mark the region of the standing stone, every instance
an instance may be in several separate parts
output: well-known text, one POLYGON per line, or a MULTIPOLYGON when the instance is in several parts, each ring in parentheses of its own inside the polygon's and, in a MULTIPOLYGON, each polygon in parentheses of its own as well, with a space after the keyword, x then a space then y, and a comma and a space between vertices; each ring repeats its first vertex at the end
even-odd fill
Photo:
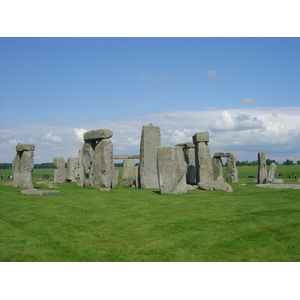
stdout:
POLYGON ((114 169, 114 179, 113 186, 114 188, 117 184, 118 185, 119 171, 120 170, 114 169))
POLYGON ((266 181, 269 183, 272 183, 274 181, 276 172, 276 164, 272 162, 270 165, 269 170, 266 181))
POLYGON ((159 183, 161 194, 184 194, 187 192, 186 175, 186 163, 184 157, 183 152, 181 147, 173 147, 168 146, 164 147, 159 147, 158 152, 158 165, 159 183))
POLYGON ((78 157, 76 171, 76 181, 77 181, 76 185, 79 186, 84 186, 84 170, 82 160, 82 149, 79 149, 78 152, 78 157))
POLYGON ((28 189, 33 188, 32 179, 32 174, 34 167, 33 152, 35 148, 35 145, 31 144, 18 144, 16 147, 17 154, 13 160, 12 164, 13 178, 13 186, 25 189, 28 189))
POLYGON ((135 182, 136 188, 141 188, 140 179, 140 166, 136 166, 135 168, 136 172, 136 180, 135 182))
POLYGON ((159 188, 158 174, 157 165, 157 153, 158 149, 161 145, 161 135, 160 128, 150 124, 147 126, 143 126, 141 135, 140 152, 140 180, 141 188, 150 189, 154 189, 159 188))
POLYGON ((74 157, 69 157, 67 160, 67 176, 66 180, 69 182, 76 182, 76 169, 78 161, 78 159, 74 157))
POLYGON ((196 175, 195 156, 195 146, 193 142, 188 142, 179 144, 175 145, 178 146, 182 147, 184 153, 184 157, 187 165, 187 170, 186 179, 188 184, 196 184, 196 175))
POLYGON ((64 183, 66 180, 66 176, 65 161, 63 157, 54 157, 53 159, 53 163, 56 169, 55 168, 54 175, 54 183, 64 183))
POLYGON ((86 142, 83 144, 82 151, 82 161, 84 173, 84 186, 87 187, 92 187, 94 186, 93 179, 93 163, 92 165, 94 155, 94 151, 92 146, 92 142, 86 142))
POLYGON ((258 155, 258 184, 261 184, 266 183, 267 179, 267 173, 266 160, 266 156, 265 152, 259 152, 258 155))
POLYGON ((113 175, 114 171, 113 149, 113 145, 111 139, 102 139, 97 145, 94 151, 93 168, 93 172, 94 188, 112 188, 114 177, 113 175))
POLYGON ((232 155, 227 158, 226 178, 226 181, 231 183, 235 183, 238 182, 238 172, 236 166, 236 160, 235 156, 232 155))
POLYGON ((219 157, 212 157, 212 161, 213 175, 213 180, 216 181, 220 182, 224 182, 223 170, 222 165, 222 159, 219 157))
POLYGON ((207 132, 197 132, 193 137, 193 141, 195 145, 195 151, 196 173, 196 179, 197 183, 201 181, 204 181, 209 182, 213 180, 213 173, 211 160, 209 146, 208 148, 209 137, 209 133, 207 132))
POLYGON ((122 181, 122 185, 128 187, 132 187, 136 185, 136 170, 135 166, 134 159, 124 159, 123 162, 123 166, 122 181))

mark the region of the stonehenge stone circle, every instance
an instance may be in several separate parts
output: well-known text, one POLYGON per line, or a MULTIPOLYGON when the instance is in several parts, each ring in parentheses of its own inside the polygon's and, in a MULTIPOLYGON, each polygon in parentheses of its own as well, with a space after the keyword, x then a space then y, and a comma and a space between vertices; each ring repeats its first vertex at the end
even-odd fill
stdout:
POLYGON ((64 183, 66 180, 66 176, 65 161, 63 157, 54 157, 53 159, 53 163, 56 169, 55 168, 54 175, 54 183, 64 183))
POLYGON ((96 142, 101 140, 104 139, 108 139, 112 137, 113 133, 111 130, 107 129, 100 129, 96 130, 92 130, 85 133, 84 134, 84 141, 92 141, 96 142))
POLYGON ((195 145, 195 153, 196 175, 196 181, 197 183, 201 181, 207 181, 209 182, 213 180, 213 173, 211 160, 209 146, 208 147, 209 137, 209 133, 207 132, 197 132, 193 137, 193 141, 195 145))
POLYGON ((187 192, 186 175, 186 163, 184 157, 183 152, 181 147, 174 147, 166 146, 164 147, 159 147, 157 157, 158 162, 157 163, 159 178, 159 182, 160 190, 161 194, 184 194, 187 192))
POLYGON ((267 177, 266 157, 266 156, 265 152, 259 152, 258 155, 258 184, 262 184, 266 183, 267 177))
POLYGON ((140 147, 140 184, 141 188, 150 189, 154 189, 159 188, 158 174, 157 163, 157 153, 158 149, 161 145, 161 135, 160 128, 151 124, 151 123, 147 126, 143 126, 141 134, 140 147))
POLYGON ((34 155, 33 151, 35 150, 35 145, 31 144, 18 144, 16 147, 17 154, 15 156, 12 162, 13 182, 13 187, 17 187, 25 189, 28 189, 33 188, 32 179, 32 172, 34 168, 34 161, 33 157, 34 155))

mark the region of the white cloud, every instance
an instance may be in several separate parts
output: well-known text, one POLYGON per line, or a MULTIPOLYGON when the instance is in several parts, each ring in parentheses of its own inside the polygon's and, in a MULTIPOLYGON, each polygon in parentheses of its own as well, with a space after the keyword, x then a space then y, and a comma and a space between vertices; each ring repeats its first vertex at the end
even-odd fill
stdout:
POLYGON ((156 81, 160 82, 167 81, 171 81, 171 78, 168 76, 162 76, 156 79, 158 80, 156 81))
POLYGON ((75 139, 82 142, 84 141, 83 137, 85 132, 89 131, 83 128, 73 128, 73 130, 75 134, 75 139))
POLYGON ((209 71, 205 74, 206 77, 213 78, 217 78, 218 76, 218 75, 216 71, 211 70, 209 71))
POLYGON ((53 135, 51 131, 49 131, 44 137, 45 139, 51 141, 51 142, 60 143, 62 142, 62 138, 57 136, 53 135))

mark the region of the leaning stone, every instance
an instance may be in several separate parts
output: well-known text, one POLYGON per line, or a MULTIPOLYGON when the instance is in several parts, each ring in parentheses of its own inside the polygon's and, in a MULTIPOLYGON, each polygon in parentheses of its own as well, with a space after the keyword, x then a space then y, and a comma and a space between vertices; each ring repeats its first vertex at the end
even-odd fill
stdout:
POLYGON ((34 151, 35 149, 35 145, 33 144, 19 144, 16 146, 16 150, 17 152, 22 151, 34 151))
POLYGON ((21 192, 22 194, 33 195, 49 195, 60 194, 60 191, 52 190, 40 190, 33 188, 29 189, 23 190, 21 192))
POLYGON ((209 142, 209 132, 197 132, 193 137, 193 143, 195 144, 201 142, 209 142))
POLYGON ((186 165, 181 147, 174 147, 166 146, 164 147, 159 147, 157 155, 157 165, 158 169, 160 190, 161 194, 184 194, 187 192, 186 179, 186 165))
POLYGON ((84 141, 98 141, 104 139, 108 139, 112 137, 113 133, 111 130, 107 129, 100 129, 96 130, 92 130, 85 133, 84 134, 84 141))
POLYGON ((233 192, 233 191, 232 187, 228 184, 224 182, 214 181, 201 181, 203 182, 199 182, 198 185, 199 188, 205 190, 216 190, 216 191, 220 190, 228 192, 233 192))

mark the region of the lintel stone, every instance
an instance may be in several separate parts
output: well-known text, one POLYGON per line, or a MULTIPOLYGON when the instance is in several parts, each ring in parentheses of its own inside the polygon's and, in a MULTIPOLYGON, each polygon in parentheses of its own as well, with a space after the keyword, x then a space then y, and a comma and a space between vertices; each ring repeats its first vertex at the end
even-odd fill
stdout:
POLYGON ((113 133, 111 130, 107 129, 99 129, 97 130, 92 130, 85 133, 84 134, 84 140, 87 141, 98 141, 104 139, 108 139, 112 137, 113 133))
POLYGON ((34 151, 35 149, 35 145, 33 144, 19 144, 17 145, 16 146, 16 150, 17 152, 26 151, 34 151))
POLYGON ((216 158, 225 157, 233 157, 234 155, 234 153, 226 152, 218 152, 214 154, 215 159, 216 158))
POLYGON ((175 146, 183 147, 181 148, 186 149, 195 148, 195 144, 192 142, 187 142, 183 143, 180 143, 175 146))
POLYGON ((196 144, 194 143, 205 142, 209 142, 209 132, 196 132, 194 136, 193 137, 193 143, 196 144))
POLYGON ((140 159, 140 155, 123 154, 114 154, 113 157, 113 159, 140 159))

